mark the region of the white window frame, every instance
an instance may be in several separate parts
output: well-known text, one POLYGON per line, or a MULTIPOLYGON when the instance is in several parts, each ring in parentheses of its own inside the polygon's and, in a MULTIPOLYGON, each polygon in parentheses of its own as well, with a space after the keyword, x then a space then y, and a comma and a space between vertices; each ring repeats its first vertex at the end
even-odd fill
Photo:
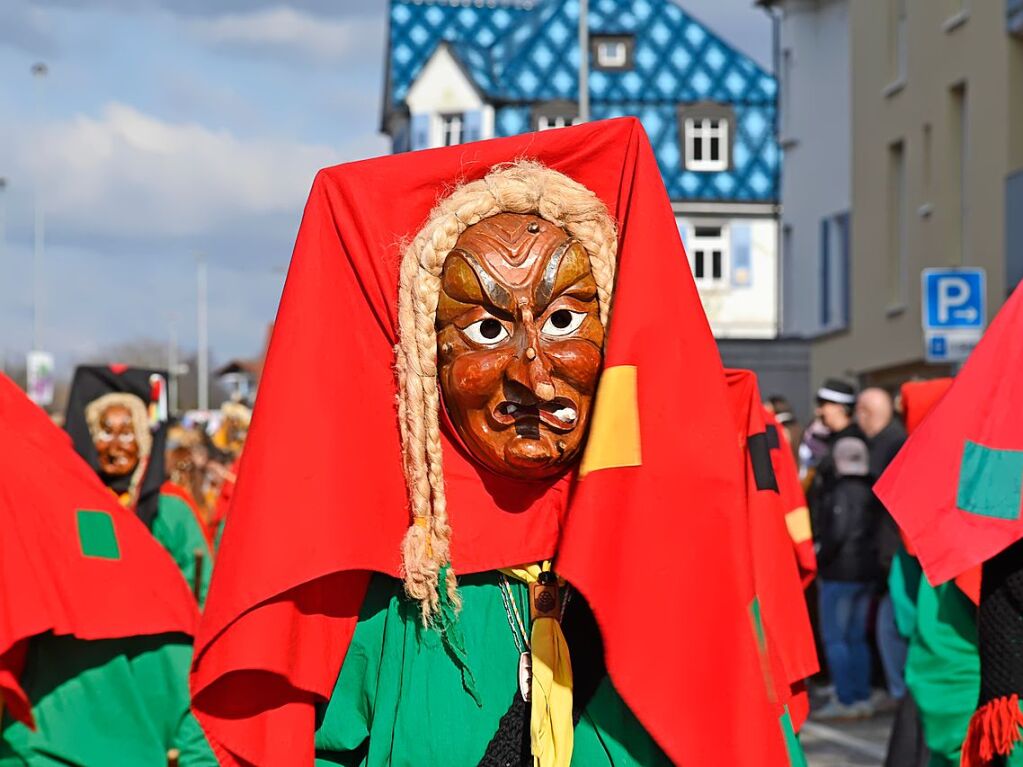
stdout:
POLYGON ((456 113, 442 113, 438 115, 440 128, 440 147, 453 146, 463 143, 464 136, 465 116, 463 112, 456 113))
POLYGON ((690 225, 686 246, 689 255, 693 276, 698 288, 719 290, 727 287, 730 283, 730 239, 727 225, 723 223, 700 222, 690 225), (716 251, 721 254, 720 275, 715 277, 713 271, 713 255, 716 251), (717 235, 711 236, 706 233, 698 234, 698 230, 718 229, 717 235))
POLYGON ((685 164, 687 170, 698 172, 711 172, 728 171, 730 158, 729 120, 725 117, 690 117, 685 119, 685 164), (718 159, 710 158, 711 138, 718 138, 718 159), (695 158, 695 148, 698 141, 701 147, 700 158, 695 158))
POLYGON ((626 67, 628 63, 628 46, 626 41, 622 40, 600 40, 596 46, 596 56, 598 66, 610 69, 618 69, 626 67))

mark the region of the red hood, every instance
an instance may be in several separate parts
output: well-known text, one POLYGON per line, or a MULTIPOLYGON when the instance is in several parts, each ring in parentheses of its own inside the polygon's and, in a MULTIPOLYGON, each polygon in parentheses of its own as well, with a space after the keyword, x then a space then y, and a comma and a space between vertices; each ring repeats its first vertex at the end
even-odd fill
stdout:
POLYGON ((653 153, 638 121, 630 118, 343 165, 320 172, 310 195, 273 334, 258 400, 197 646, 193 679, 194 707, 224 764, 312 764, 313 704, 331 694, 353 630, 370 571, 398 575, 400 543, 409 522, 395 405, 394 351, 399 244, 419 231, 436 201, 459 182, 478 179, 498 164, 529 157, 571 177, 600 196, 619 225, 619 269, 602 380, 589 444, 606 414, 605 430, 613 431, 617 415, 638 432, 640 460, 595 466, 584 478, 527 484, 493 476, 465 457, 444 430, 444 470, 455 571, 464 574, 557 556, 559 570, 588 599, 603 633, 608 671, 626 702, 674 761, 687 764, 786 765, 784 747, 762 680, 747 610, 753 597, 746 537, 742 466, 720 363, 691 275, 653 153), (296 419, 296 406, 312 381, 321 394, 314 418, 296 419), (280 449, 296 428, 302 430, 303 450, 280 449))
MULTIPOLYGON (((931 583, 939 584, 975 567, 1023 537, 1021 513, 1021 477, 1023 473, 1023 353, 1023 285, 1015 290, 951 385, 922 422, 916 427, 915 408, 910 402, 909 419, 914 429, 905 445, 876 484, 875 491, 909 539, 931 583)), ((937 400, 938 391, 932 390, 925 399, 937 400)))

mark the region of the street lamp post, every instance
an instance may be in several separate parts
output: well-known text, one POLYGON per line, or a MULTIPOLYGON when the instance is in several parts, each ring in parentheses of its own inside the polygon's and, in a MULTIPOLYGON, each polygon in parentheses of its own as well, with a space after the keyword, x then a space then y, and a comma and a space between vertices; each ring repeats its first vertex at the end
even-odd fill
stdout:
POLYGON ((588 0, 579 0, 579 27, 578 31, 580 59, 579 66, 579 92, 578 96, 579 106, 579 121, 583 123, 588 122, 590 118, 589 91, 588 85, 589 73, 589 41, 588 18, 588 0))
MULTIPOLYGON (((45 244, 45 222, 43 204, 41 161, 39 163, 34 181, 34 236, 33 259, 33 306, 32 345, 34 350, 41 350, 42 274, 45 244)), ((42 124, 42 84, 49 71, 46 63, 38 62, 31 67, 31 72, 35 81, 35 107, 37 152, 42 155, 40 139, 42 124)))
POLYGON ((169 320, 169 338, 167 359, 168 391, 168 395, 169 411, 172 415, 178 413, 178 386, 177 373, 178 363, 177 359, 178 345, 177 328, 173 315, 169 320))
POLYGON ((197 252, 197 323, 198 343, 197 376, 198 406, 199 410, 207 410, 209 405, 208 376, 208 317, 207 294, 207 262, 204 254, 197 252))
MULTIPOLYGON (((5 269, 6 239, 6 195, 7 179, 0 176, 0 270, 5 269)), ((7 356, 8 350, 5 345, 0 351, 0 371, 6 372, 7 356)))

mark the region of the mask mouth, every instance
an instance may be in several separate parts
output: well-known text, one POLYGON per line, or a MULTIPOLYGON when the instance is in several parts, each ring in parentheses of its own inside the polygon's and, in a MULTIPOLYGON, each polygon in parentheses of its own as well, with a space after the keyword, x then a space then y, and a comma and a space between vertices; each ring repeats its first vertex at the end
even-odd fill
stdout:
POLYGON ((121 452, 114 452, 112 451, 108 454, 107 461, 114 469, 124 470, 130 467, 132 463, 132 459, 128 454, 121 452))
POLYGON ((537 427, 541 423, 553 430, 560 432, 568 432, 575 428, 579 419, 578 406, 571 400, 564 397, 558 397, 544 403, 534 399, 527 402, 507 400, 502 401, 493 411, 495 421, 505 426, 530 426, 537 427))

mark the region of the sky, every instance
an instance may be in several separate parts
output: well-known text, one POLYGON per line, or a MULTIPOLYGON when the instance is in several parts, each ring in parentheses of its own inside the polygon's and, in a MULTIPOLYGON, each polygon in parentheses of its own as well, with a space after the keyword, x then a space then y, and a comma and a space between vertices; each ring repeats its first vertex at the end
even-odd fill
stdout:
MULTIPOLYGON (((317 168, 386 153, 390 145, 378 131, 385 50, 387 0, 1 0, 0 5, 0 177, 6 180, 0 199, 0 363, 20 360, 32 345, 34 211, 37 187, 45 228, 39 296, 40 346, 56 355, 59 370, 84 361, 102 362, 105 348, 144 339, 166 342, 175 332, 185 353, 196 346, 196 261, 199 254, 209 263, 210 341, 215 363, 257 354, 274 315, 305 199, 317 168), (34 78, 31 68, 44 61, 49 73, 34 78)), ((749 0, 680 0, 680 5, 770 70, 771 32, 769 18, 749 0)))

